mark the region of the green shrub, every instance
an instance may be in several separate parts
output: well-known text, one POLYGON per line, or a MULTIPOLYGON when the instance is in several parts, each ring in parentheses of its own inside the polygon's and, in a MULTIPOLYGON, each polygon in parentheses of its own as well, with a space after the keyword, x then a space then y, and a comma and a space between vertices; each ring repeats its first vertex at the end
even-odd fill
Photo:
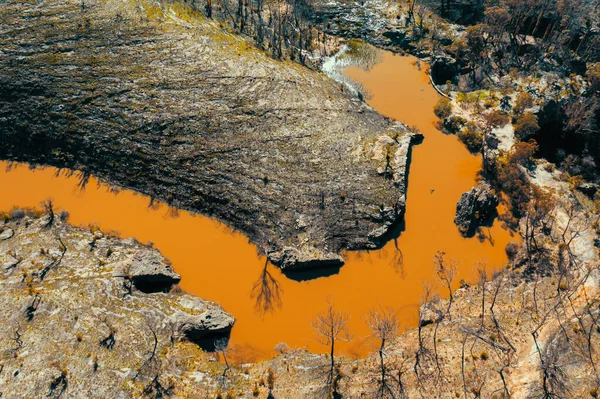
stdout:
POLYGON ((520 116, 515 123, 514 127, 515 135, 519 140, 523 140, 528 138, 534 135, 540 128, 538 124, 537 116, 527 113, 520 116))
POLYGON ((449 118, 443 123, 444 128, 450 132, 451 133, 456 133, 459 131, 466 125, 467 121, 466 119, 460 116, 453 116, 449 118))
POLYGON ((449 117, 451 115, 452 111, 452 105, 451 101, 447 98, 446 97, 442 97, 436 104, 434 107, 434 112, 437 117, 441 119, 445 119, 449 117))
POLYGON ((518 92, 517 96, 514 109, 515 115, 520 115, 527 108, 531 108, 534 104, 533 97, 530 93, 526 92, 518 92))
POLYGON ((508 116, 503 111, 497 110, 493 110, 483 115, 483 116, 488 126, 494 128, 501 128, 508 124, 509 120, 508 116))
POLYGON ((483 135, 477 128, 477 126, 472 123, 468 123, 466 127, 461 130, 458 134, 459 139, 463 142, 472 153, 476 153, 480 151, 482 147, 483 143, 483 135))

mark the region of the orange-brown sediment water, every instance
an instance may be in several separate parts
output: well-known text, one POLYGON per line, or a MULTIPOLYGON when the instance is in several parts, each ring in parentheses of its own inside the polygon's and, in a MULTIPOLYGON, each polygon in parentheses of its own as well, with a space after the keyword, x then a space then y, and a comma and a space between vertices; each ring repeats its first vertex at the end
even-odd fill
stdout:
POLYGON ((476 263, 481 260, 487 261, 490 269, 505 263, 504 246, 513 238, 497 224, 485 231, 488 240, 462 238, 453 222, 456 203, 461 194, 473 186, 480 167, 480 159, 470 154, 455 137, 445 135, 434 128, 433 107, 438 98, 425 73, 414 65, 416 59, 383 53, 383 60, 368 71, 355 67, 348 68, 346 73, 371 92, 370 105, 390 117, 418 127, 425 136, 423 143, 414 147, 407 196, 406 228, 396 242, 404 260, 401 265, 394 241, 377 251, 347 253, 345 265, 336 274, 307 281, 297 281, 287 278, 275 267, 265 264, 265 259, 244 236, 207 217, 180 212, 178 217, 171 217, 165 204, 150 209, 147 197, 125 190, 115 193, 92 178, 83 193, 77 187, 78 179, 74 176, 56 175, 56 168, 31 169, 24 165, 7 170, 6 163, 0 164, 0 209, 7 210, 13 207, 39 207, 40 201, 52 196, 57 208, 69 210, 71 223, 87 225, 95 222, 104 230, 115 230, 125 237, 134 237, 143 242, 152 241, 172 262, 175 269, 182 277, 181 286, 185 291, 220 304, 237 318, 230 342, 233 351, 242 362, 271 356, 275 345, 283 341, 293 348, 304 348, 321 353, 326 349, 317 342, 310 321, 325 307, 327 299, 333 301, 336 307, 350 314, 350 327, 354 340, 338 345, 339 354, 364 355, 373 349, 364 317, 371 307, 380 305, 395 308, 404 326, 415 327, 423 283, 436 280, 432 259, 437 250, 445 251, 447 256, 460 261, 456 282, 476 280, 476 263), (273 312, 264 312, 264 302, 257 303, 257 292, 252 289, 256 282, 266 281, 271 291, 280 294, 272 297, 273 312))

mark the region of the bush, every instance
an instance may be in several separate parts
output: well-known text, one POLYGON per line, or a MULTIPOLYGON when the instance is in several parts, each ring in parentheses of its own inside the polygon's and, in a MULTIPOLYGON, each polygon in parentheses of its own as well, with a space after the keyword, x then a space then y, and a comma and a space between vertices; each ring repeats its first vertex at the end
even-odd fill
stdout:
POLYGON ((522 166, 530 166, 533 161, 533 156, 538 148, 535 141, 531 140, 528 142, 523 142, 515 143, 509 153, 505 157, 501 157, 497 165, 497 181, 499 188, 509 196, 514 213, 517 217, 522 210, 522 207, 530 201, 532 192, 530 183, 525 171, 522 168, 522 166))
POLYGON ((514 126, 515 135, 519 140, 523 140, 528 138, 534 135, 540 128, 538 124, 537 116, 528 113, 524 114, 518 118, 514 126))
POLYGON ((451 133, 456 133, 459 131, 466 125, 467 121, 466 119, 460 116, 453 116, 449 118, 442 124, 444 128, 451 133))
POLYGON ((12 209, 10 213, 10 218, 13 220, 17 220, 21 219, 25 217, 25 210, 23 209, 12 209))
POLYGON ((530 93, 526 92, 519 92, 517 95, 514 109, 515 115, 519 115, 523 113, 525 109, 533 107, 534 104, 533 97, 530 93))
POLYGON ((597 62, 587 69, 586 77, 590 85, 590 90, 593 92, 600 90, 600 62, 597 62))
POLYGON ((537 151, 538 147, 537 143, 533 140, 529 140, 528 142, 523 142, 515 143, 512 148, 509 154, 509 162, 515 164, 519 164, 527 167, 532 165, 534 155, 537 151))
POLYGON ((68 220, 70 215, 68 211, 62 209, 58 216, 61 221, 66 222, 68 220))
POLYGON ((530 182, 524 171, 515 163, 509 163, 502 166, 498 175, 498 183, 500 187, 509 197, 511 202, 513 213, 518 217, 524 205, 529 202, 530 198, 529 194, 530 190, 530 182))
POLYGON ((505 250, 509 260, 514 260, 519 250, 519 245, 516 241, 511 241, 506 245, 505 250))
POLYGON ((451 115, 452 111, 452 105, 451 101, 447 98, 446 97, 442 97, 436 104, 434 107, 434 112, 437 117, 441 119, 445 119, 449 117, 451 115))
POLYGON ((503 111, 495 110, 490 112, 483 115, 486 121, 487 125, 493 128, 501 128, 505 126, 509 121, 508 116, 503 111))
POLYGON ((465 128, 458 133, 459 138, 467 147, 472 153, 480 152, 483 144, 483 135, 477 128, 473 123, 469 123, 465 128))

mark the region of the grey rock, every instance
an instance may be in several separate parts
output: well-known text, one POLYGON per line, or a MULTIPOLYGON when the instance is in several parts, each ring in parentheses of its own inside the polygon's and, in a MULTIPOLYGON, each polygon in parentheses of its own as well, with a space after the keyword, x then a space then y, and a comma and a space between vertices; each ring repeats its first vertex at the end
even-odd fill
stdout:
POLYGON ((463 193, 457 204, 455 217, 454 221, 462 235, 467 236, 473 235, 477 227, 483 224, 489 223, 496 214, 496 208, 499 202, 498 199, 490 185, 482 182, 468 192, 463 193))
POLYGON ((281 251, 271 252, 268 255, 270 261, 278 266, 283 270, 289 271, 294 270, 309 269, 323 267, 330 267, 341 266, 344 262, 342 257, 336 253, 325 252, 313 247, 303 248, 302 252, 292 247, 284 247, 281 251))
POLYGON ((0 241, 2 240, 6 240, 14 236, 14 230, 10 228, 1 228, 0 226, 0 241))
POLYGON ((136 287, 141 290, 146 292, 153 291, 158 291, 170 288, 173 285, 178 283, 181 279, 180 275, 174 272, 171 265, 165 262, 165 259, 159 253, 149 251, 137 254, 134 256, 128 269, 128 274, 132 276, 133 281, 136 287))
POLYGON ((205 301, 199 298, 188 295, 182 295, 178 298, 177 307, 182 310, 172 314, 170 321, 174 328, 180 339, 187 339, 195 342, 208 336, 225 335, 230 331, 235 322, 235 318, 223 310, 223 309, 211 302, 205 301))
POLYGON ((432 302, 428 302, 420 306, 419 312, 420 318, 419 323, 421 327, 423 327, 431 324, 440 322, 443 318, 443 312, 437 307, 438 303, 432 302))

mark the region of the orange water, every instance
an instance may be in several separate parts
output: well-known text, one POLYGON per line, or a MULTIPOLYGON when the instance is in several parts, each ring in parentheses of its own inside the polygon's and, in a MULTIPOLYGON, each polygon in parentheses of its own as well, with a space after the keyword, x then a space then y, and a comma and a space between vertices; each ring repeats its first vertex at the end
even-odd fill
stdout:
POLYGON ((453 222, 456 200, 474 184, 480 165, 480 158, 470 155, 454 136, 446 136, 434 128, 432 108, 438 96, 428 82, 426 75, 413 64, 416 59, 383 53, 383 61, 367 72, 355 67, 348 68, 347 74, 361 83, 373 95, 369 103, 381 113, 418 127, 425 136, 424 142, 413 149, 407 201, 406 228, 397 241, 404 264, 398 262, 399 254, 393 241, 380 251, 345 253, 346 263, 337 274, 308 281, 297 281, 287 278, 275 267, 268 265, 244 236, 207 217, 180 212, 178 218, 171 215, 162 203, 150 210, 148 197, 125 190, 115 193, 92 178, 84 192, 78 190, 76 176, 57 175, 54 167, 33 170, 21 165, 6 171, 7 163, 0 163, 0 208, 38 206, 43 199, 52 196, 57 207, 69 210, 73 224, 98 223, 103 230, 115 230, 125 237, 134 237, 143 242, 151 241, 171 260, 176 271, 182 275, 181 287, 188 292, 219 303, 237 319, 231 338, 232 351, 240 362, 269 357, 277 343, 284 342, 291 347, 304 347, 317 352, 326 350, 316 340, 311 324, 315 315, 325 307, 328 299, 351 316, 350 327, 354 335, 353 342, 338 345, 339 350, 347 355, 364 355, 373 349, 364 320, 369 308, 378 305, 390 306, 396 309, 404 326, 414 326, 423 281, 435 281, 432 258, 437 250, 443 250, 450 256, 461 261, 457 280, 475 280, 475 262, 485 258, 491 267, 505 263, 504 245, 513 238, 497 225, 486 232, 493 242, 462 238, 453 222), (271 291, 271 309, 265 309, 265 301, 258 302, 253 287, 258 280, 269 284, 257 285, 271 291))

